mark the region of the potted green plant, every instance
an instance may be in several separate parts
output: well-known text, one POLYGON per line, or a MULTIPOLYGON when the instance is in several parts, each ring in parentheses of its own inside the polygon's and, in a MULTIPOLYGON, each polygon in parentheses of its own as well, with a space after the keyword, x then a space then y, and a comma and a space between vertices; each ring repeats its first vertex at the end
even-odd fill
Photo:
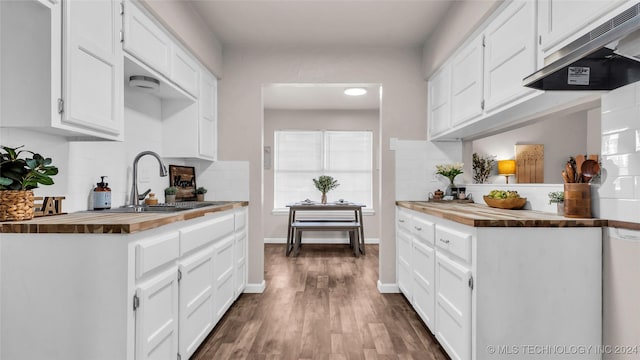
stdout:
POLYGON ((340 185, 337 180, 330 176, 323 175, 316 179, 314 177, 313 181, 316 188, 322 193, 321 200, 321 204, 327 204, 327 199, 326 194, 327 192, 336 188, 340 185))
POLYGON ((197 198, 197 201, 204 201, 204 194, 206 194, 208 190, 206 188, 202 187, 199 187, 192 191, 195 193, 195 194, 197 198))
POLYGON ((548 193, 549 200, 549 204, 557 203, 557 214, 563 216, 564 214, 564 192, 562 191, 555 191, 557 192, 552 192, 548 193))
POLYGON ((174 186, 170 186, 170 187, 165 188, 164 192, 165 194, 165 203, 169 204, 177 202, 176 201, 176 195, 178 191, 178 188, 174 186))
POLYGON ((1 145, 0 158, 0 221, 15 220, 25 220, 32 219, 34 215, 34 197, 32 189, 37 188, 39 184, 44 185, 51 185, 55 183, 51 177, 58 173, 58 168, 52 165, 52 160, 32 151, 22 149, 25 145, 14 148, 1 145), (27 154, 31 154, 31 156, 24 156, 27 154))

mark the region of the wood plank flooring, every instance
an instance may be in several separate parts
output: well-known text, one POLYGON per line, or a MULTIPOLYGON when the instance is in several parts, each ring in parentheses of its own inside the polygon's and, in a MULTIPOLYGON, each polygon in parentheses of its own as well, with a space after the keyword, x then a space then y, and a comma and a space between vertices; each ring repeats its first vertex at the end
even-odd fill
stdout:
POLYGON ((254 359, 267 360, 354 360, 392 359, 403 360, 447 360, 447 356, 403 296, 399 294, 380 294, 377 289, 378 271, 378 245, 367 245, 367 255, 355 258, 348 245, 321 245, 305 244, 297 257, 285 257, 284 245, 266 244, 265 249, 265 271, 266 289, 263 294, 242 294, 191 359, 196 360, 254 359))

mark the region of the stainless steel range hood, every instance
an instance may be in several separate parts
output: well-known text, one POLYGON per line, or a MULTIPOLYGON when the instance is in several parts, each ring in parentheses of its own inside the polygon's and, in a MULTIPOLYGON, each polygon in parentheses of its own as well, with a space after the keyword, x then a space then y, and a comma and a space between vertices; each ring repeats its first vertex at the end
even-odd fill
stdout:
POLYGON ((640 2, 613 18, 606 21, 596 28, 558 51, 545 58, 545 67, 523 79, 524 86, 542 90, 611 90, 633 82, 640 81, 640 2))

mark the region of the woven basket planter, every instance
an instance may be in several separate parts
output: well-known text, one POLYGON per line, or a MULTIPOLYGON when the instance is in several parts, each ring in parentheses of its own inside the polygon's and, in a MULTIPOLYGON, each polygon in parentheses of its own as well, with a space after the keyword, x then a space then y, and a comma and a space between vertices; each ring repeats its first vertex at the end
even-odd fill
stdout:
POLYGON ((0 221, 12 221, 29 220, 34 217, 34 193, 30 190, 0 190, 0 221))

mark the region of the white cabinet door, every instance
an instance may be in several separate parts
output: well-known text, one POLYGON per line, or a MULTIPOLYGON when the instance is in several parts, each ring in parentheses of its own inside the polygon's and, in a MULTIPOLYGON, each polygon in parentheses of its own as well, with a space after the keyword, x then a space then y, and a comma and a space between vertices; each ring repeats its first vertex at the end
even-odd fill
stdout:
POLYGON ((199 105, 200 111, 198 133, 199 152, 202 157, 212 160, 217 160, 217 79, 206 71, 201 69, 199 105))
POLYGON ((248 212, 246 208, 243 208, 235 211, 235 242, 234 249, 235 255, 234 259, 235 263, 235 271, 234 275, 235 279, 235 297, 237 298, 245 289, 247 282, 247 252, 248 250, 247 245, 248 239, 247 220, 248 212))
POLYGON ((470 43, 455 56, 451 62, 451 125, 456 126, 481 115, 484 106, 482 97, 483 93, 483 50, 482 37, 478 37, 470 43))
POLYGON ((585 29, 586 26, 593 25, 597 25, 605 19, 601 17, 617 6, 629 1, 626 0, 593 0, 576 2, 575 0, 538 0, 538 14, 539 42, 542 51, 545 56, 550 54, 555 46, 561 44, 566 39, 572 35, 585 29))
POLYGON ((453 360, 465 360, 471 358, 471 289, 470 284, 471 270, 464 266, 452 260, 444 254, 438 251, 436 255, 436 319, 435 334, 440 343, 453 360))
POLYGON ((428 119, 429 137, 437 135, 449 129, 451 112, 450 113, 451 81, 451 73, 449 64, 446 64, 430 78, 428 87, 429 105, 428 119))
POLYGON ((214 305, 214 324, 220 319, 231 305, 235 299, 234 294, 234 244, 235 238, 232 234, 216 243, 214 247, 214 269, 213 271, 215 292, 214 305))
POLYGON ((186 52, 177 45, 173 44, 172 49, 171 70, 171 74, 170 78, 180 87, 195 97, 198 97, 198 93, 199 67, 195 60, 186 52))
POLYGON ((181 276, 179 294, 180 317, 179 352, 182 358, 187 359, 191 356, 214 327, 213 302, 214 298, 213 285, 213 247, 209 247, 180 261, 179 266, 181 276))
POLYGON ((62 123, 85 129, 91 134, 93 130, 114 139, 122 139, 123 127, 123 59, 120 41, 121 19, 119 2, 110 0, 99 0, 95 1, 67 1, 63 3, 63 41, 64 45, 63 68, 63 79, 64 107, 62 123))
POLYGON ((400 289, 410 302, 412 298, 412 282, 411 259, 412 241, 411 234, 402 229, 398 229, 396 238, 397 246, 397 281, 400 289))
POLYGON ((413 244, 412 259, 413 281, 413 305, 416 311, 430 330, 434 329, 435 323, 435 253, 434 248, 414 239, 413 244))
POLYGON ((178 270, 175 266, 157 276, 137 286, 136 293, 138 304, 135 321, 136 325, 135 336, 136 360, 175 360, 178 353, 178 324, 179 320, 178 307, 178 270))
POLYGON ((168 35, 157 25, 130 1, 124 1, 124 36, 123 49, 153 69, 170 78, 172 51, 172 42, 168 35))
POLYGON ((522 85, 522 79, 535 71, 536 65, 535 38, 536 21, 535 2, 526 0, 515 0, 489 24, 485 31, 484 84, 485 111, 489 111, 506 104, 534 91, 522 85))

